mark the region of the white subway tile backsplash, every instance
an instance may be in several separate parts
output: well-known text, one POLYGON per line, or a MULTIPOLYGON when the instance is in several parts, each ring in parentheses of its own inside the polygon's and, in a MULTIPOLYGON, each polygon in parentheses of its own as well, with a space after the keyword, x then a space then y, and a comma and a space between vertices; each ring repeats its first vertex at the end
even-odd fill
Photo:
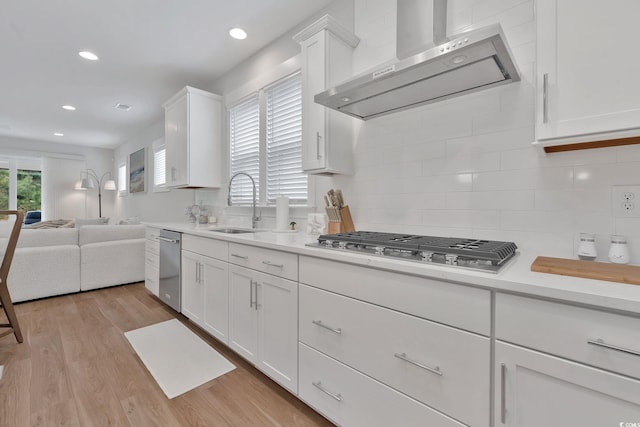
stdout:
POLYGON ((494 152, 519 148, 531 148, 531 143, 534 139, 534 132, 533 127, 528 126, 523 128, 511 129, 494 133, 451 139, 446 140, 446 149, 447 155, 455 155, 458 153, 465 155, 477 155, 488 152, 494 152))
POLYGON ((587 189, 595 187, 607 187, 615 185, 626 185, 640 183, 640 162, 621 162, 615 163, 587 165, 575 166, 575 188, 587 189))
POLYGON ((532 169, 510 170, 494 172, 482 172, 473 174, 473 191, 479 191, 523 190, 532 189, 568 189, 572 188, 573 178, 573 172, 572 168, 549 168, 547 169, 532 169))
POLYGON ((448 209, 490 210, 533 210, 534 206, 534 192, 531 190, 523 190, 519 191, 495 191, 473 192, 467 192, 447 193, 446 205, 448 209))
POLYGON ((570 212, 520 211, 501 211, 500 216, 500 227, 505 230, 510 230, 546 232, 566 232, 573 229, 574 217, 570 212))

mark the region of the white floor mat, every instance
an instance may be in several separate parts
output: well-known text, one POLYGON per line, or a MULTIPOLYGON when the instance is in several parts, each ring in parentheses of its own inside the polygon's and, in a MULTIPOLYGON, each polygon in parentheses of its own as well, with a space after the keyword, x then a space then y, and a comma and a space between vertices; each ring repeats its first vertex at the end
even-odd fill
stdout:
POLYGON ((171 399, 221 375, 229 372, 236 367, 180 322, 176 319, 166 321, 124 333, 127 339, 167 397, 171 399))

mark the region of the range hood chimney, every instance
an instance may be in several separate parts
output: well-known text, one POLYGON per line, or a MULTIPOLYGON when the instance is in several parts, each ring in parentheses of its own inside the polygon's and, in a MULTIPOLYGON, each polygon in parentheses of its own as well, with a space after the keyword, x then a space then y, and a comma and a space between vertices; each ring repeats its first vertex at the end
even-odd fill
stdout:
POLYGON ((315 102, 344 113, 365 120, 425 104, 439 101, 520 80, 518 70, 499 24, 474 29, 449 38, 446 37, 447 0, 397 0, 397 38, 396 55, 398 60, 392 64, 372 70, 315 96, 315 102))

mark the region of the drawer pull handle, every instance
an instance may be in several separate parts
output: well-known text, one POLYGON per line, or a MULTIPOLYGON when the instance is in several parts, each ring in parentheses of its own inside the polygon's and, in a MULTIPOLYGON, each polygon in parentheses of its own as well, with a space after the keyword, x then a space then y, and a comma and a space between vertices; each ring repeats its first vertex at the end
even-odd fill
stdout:
POLYGON ((232 253, 231 256, 234 257, 239 258, 244 260, 248 260, 248 256, 245 256, 237 254, 232 253))
POLYGON ((312 385, 319 389, 321 391, 337 401, 340 402, 342 401, 341 393, 335 394, 325 389, 322 385, 320 381, 317 382, 312 382, 312 385))
POLYGON ((262 263, 268 266, 270 266, 280 268, 284 268, 284 265, 282 264, 277 264, 273 263, 270 261, 262 261, 262 263))
POLYGON ((629 354, 636 356, 640 356, 640 352, 638 351, 625 348, 610 344, 609 344, 605 342, 601 339, 589 339, 586 343, 590 344, 621 352, 629 354))
POLYGON ((312 323, 318 326, 333 332, 337 334, 341 334, 342 332, 341 328, 333 328, 324 324, 321 320, 312 320, 312 323))
POLYGON ((549 119, 548 113, 549 111, 549 107, 548 109, 549 103, 548 95, 549 89, 549 77, 547 73, 546 72, 543 76, 543 122, 544 124, 548 123, 549 119))
POLYGON ((439 367, 432 368, 422 364, 407 357, 406 353, 397 353, 393 355, 397 358, 416 366, 436 375, 443 376, 443 374, 439 367))
POLYGON ((506 373, 507 369, 505 363, 501 363, 501 407, 500 420, 502 424, 506 424, 506 411, 507 413, 506 406, 506 373))

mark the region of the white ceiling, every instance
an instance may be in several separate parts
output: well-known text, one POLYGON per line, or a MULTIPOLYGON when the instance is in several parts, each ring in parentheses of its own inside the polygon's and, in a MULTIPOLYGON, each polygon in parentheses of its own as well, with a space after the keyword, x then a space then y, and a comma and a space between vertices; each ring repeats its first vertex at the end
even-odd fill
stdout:
POLYGON ((186 84, 205 88, 223 74, 302 21, 327 6, 331 0, 31 0, 4 0, 0 12, 0 136, 5 136, 105 148, 114 148, 162 117, 162 103, 186 84), (249 37, 242 42, 228 37, 228 28, 239 26, 247 30, 249 37), (88 61, 76 55, 81 49, 97 53, 100 61, 88 61), (127 112, 114 109, 116 102, 131 105, 132 109, 127 112), (76 112, 65 111, 60 107, 66 104, 77 106, 76 112), (53 136, 54 131, 65 133, 63 137, 53 136))

